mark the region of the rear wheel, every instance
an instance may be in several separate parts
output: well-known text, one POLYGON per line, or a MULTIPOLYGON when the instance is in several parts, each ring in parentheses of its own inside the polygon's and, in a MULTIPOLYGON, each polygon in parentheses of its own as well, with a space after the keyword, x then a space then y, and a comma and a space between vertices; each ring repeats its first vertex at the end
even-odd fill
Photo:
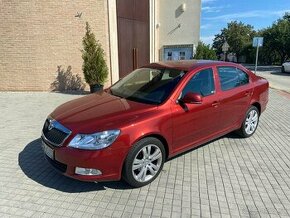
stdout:
POLYGON ((259 111, 256 106, 251 106, 248 111, 247 110, 246 116, 243 122, 241 127, 238 131, 238 134, 243 137, 246 138, 252 136, 255 132, 258 126, 259 120, 259 111))
POLYGON ((165 158, 165 152, 164 145, 157 139, 152 137, 148 137, 140 140, 133 146, 128 155, 125 162, 122 174, 124 180, 129 184, 134 187, 141 187, 146 185, 150 183, 158 176, 162 169, 164 164, 165 158))

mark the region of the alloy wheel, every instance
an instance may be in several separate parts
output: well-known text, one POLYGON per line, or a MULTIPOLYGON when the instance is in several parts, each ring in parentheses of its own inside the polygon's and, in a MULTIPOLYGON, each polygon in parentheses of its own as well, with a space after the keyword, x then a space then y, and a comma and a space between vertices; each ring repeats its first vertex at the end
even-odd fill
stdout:
POLYGON ((146 182, 152 179, 159 171, 162 164, 162 160, 163 156, 161 151, 159 147, 153 144, 149 144, 145 146, 136 154, 136 155, 133 161, 132 168, 132 173, 134 177, 135 180, 142 183, 146 182))
POLYGON ((250 135, 256 130, 258 123, 258 118, 259 118, 258 114, 256 110, 251 110, 248 114, 248 115, 245 122, 245 132, 249 135, 250 135))

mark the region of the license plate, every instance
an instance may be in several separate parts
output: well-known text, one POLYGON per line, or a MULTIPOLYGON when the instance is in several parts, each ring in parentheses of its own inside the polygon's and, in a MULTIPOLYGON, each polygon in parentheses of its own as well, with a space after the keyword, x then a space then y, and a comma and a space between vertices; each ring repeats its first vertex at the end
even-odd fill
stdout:
POLYGON ((49 158, 54 159, 54 150, 45 144, 43 142, 43 148, 44 152, 49 158))

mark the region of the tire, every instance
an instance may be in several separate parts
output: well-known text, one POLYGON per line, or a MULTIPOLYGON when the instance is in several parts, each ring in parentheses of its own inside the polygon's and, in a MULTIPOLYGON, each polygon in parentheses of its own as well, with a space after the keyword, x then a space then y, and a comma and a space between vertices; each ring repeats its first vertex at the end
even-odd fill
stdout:
POLYGON ((237 132, 241 137, 246 138, 247 138, 253 135, 255 132, 258 126, 259 122, 259 111, 256 106, 251 106, 246 113, 246 115, 241 127, 237 132))
POLYGON ((285 68, 286 67, 282 66, 281 71, 283 73, 285 73, 285 68))
POLYGON ((161 141, 156 138, 150 137, 139 140, 136 144, 135 144, 129 152, 126 159, 124 164, 122 173, 122 177, 127 183, 133 187, 141 187, 146 185, 150 183, 157 178, 161 171, 163 167, 165 159, 165 150, 164 146, 161 141))

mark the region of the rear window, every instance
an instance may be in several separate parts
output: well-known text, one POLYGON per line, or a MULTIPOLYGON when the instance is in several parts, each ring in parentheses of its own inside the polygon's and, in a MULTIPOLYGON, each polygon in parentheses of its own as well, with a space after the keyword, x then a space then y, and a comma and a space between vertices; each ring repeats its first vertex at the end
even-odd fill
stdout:
POLYGON ((233 67, 218 67, 218 73, 221 85, 221 89, 224 91, 233 89, 233 88, 248 84, 249 82, 249 75, 243 71, 237 68, 233 67))

